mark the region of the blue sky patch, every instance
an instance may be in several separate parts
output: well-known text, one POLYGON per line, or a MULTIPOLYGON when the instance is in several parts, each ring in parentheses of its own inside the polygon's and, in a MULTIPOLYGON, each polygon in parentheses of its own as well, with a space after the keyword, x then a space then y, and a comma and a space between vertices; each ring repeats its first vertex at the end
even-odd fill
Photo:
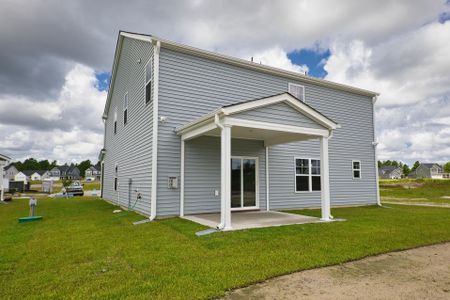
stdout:
POLYGON ((301 65, 307 65, 309 69, 308 75, 320 78, 324 78, 327 74, 323 67, 323 61, 328 59, 331 53, 328 49, 324 51, 320 51, 311 49, 302 49, 296 50, 288 53, 288 57, 294 64, 301 65))
POLYGON ((97 79, 98 82, 96 88, 100 91, 107 91, 109 87, 110 78, 111 76, 110 72, 96 72, 95 75, 97 79))
POLYGON ((450 13, 446 12, 442 13, 439 16, 439 22, 442 24, 449 20, 450 20, 450 13))

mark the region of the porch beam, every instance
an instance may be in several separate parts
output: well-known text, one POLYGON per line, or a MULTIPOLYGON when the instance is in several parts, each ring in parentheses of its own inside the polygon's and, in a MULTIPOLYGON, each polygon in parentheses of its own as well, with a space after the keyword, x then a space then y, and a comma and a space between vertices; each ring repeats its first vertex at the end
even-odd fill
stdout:
POLYGON ((202 135, 209 131, 213 130, 217 128, 216 124, 213 121, 206 124, 187 132, 182 134, 181 139, 185 141, 188 140, 189 140, 202 135))
POLYGON ((321 186, 321 221, 331 221, 330 202, 330 195, 329 172, 329 165, 328 142, 328 137, 321 137, 320 142, 321 146, 320 151, 321 186))
POLYGON ((329 137, 329 130, 303 127, 287 125, 265 122, 255 121, 236 118, 226 117, 222 120, 224 125, 245 127, 248 128, 253 128, 267 130, 277 131, 282 132, 302 134, 307 135, 329 137))
POLYGON ((232 230, 231 221, 231 126, 224 125, 221 131, 221 219, 222 223, 220 225, 221 229, 226 230, 232 230))

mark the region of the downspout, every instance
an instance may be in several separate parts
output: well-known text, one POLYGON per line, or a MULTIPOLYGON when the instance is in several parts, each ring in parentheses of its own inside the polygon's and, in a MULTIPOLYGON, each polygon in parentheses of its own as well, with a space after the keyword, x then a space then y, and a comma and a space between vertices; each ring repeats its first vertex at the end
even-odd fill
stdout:
MULTIPOLYGON (((225 206, 224 208, 225 201, 222 200, 223 195, 222 194, 222 190, 220 195, 221 197, 221 221, 216 227, 217 229, 222 230, 224 229, 224 221, 222 217, 223 215, 222 211, 223 212, 225 208, 225 206)), ((224 127, 220 122, 219 115, 216 113, 214 116, 214 122, 217 127, 220 128, 221 132, 224 128, 224 127)), ((224 177, 223 179, 221 175, 221 187, 224 186, 224 181, 223 183, 224 177)), ((224 166, 223 165, 222 158, 221 161, 221 171, 224 166)))
POLYGON ((152 142, 152 178, 151 201, 151 209, 150 220, 154 220, 156 218, 157 200, 157 183, 158 175, 157 171, 158 155, 158 122, 159 84, 159 60, 160 48, 161 44, 159 40, 152 40, 153 48, 153 70, 154 74, 153 79, 154 80, 153 87, 153 119, 152 142))
POLYGON ((376 96, 372 98, 373 108, 372 107, 373 115, 373 130, 374 142, 373 140, 372 144, 374 147, 375 168, 376 176, 376 189, 377 205, 382 207, 380 199, 379 184, 378 161, 377 150, 378 141, 377 143, 376 136, 375 116, 375 104, 377 100, 377 96, 376 96))

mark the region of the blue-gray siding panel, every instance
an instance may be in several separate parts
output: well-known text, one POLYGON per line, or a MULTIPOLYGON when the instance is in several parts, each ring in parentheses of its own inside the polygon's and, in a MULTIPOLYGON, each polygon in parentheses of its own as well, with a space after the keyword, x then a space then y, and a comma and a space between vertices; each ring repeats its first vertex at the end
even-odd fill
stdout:
POLYGON ((118 200, 121 206, 128 206, 128 179, 132 178, 131 195, 132 204, 136 199, 136 188, 142 193, 142 200, 137 203, 135 209, 144 214, 150 214, 151 178, 152 136, 152 103, 145 104, 145 66, 147 61, 154 56, 151 44, 145 42, 124 38, 123 45, 118 64, 115 82, 112 92, 111 104, 106 122, 106 132, 105 145, 106 153, 104 163, 104 179, 103 198, 116 204, 118 200), (123 120, 123 96, 128 90, 128 123, 124 127, 123 120), (119 184, 118 191, 114 191, 115 163, 118 167, 118 180, 119 184), (117 134, 113 133, 115 107, 117 107, 117 134), (141 63, 137 63, 140 58, 141 63))
MULTIPOLYGON (((374 150, 372 144, 373 139, 372 98, 310 84, 201 58, 162 48, 160 56, 160 68, 159 115, 168 118, 166 123, 160 124, 158 136, 158 215, 177 215, 179 211, 179 190, 167 190, 167 176, 180 176, 180 138, 172 131, 177 127, 193 120, 221 106, 247 100, 265 97, 287 91, 289 82, 305 85, 305 97, 307 103, 341 125, 330 141, 330 177, 332 205, 347 205, 376 203, 376 188, 374 150), (362 160, 362 180, 352 180, 351 159, 362 160)), ((320 193, 294 193, 294 156, 319 157, 319 141, 305 141, 296 143, 275 146, 270 148, 270 191, 272 208, 308 207, 320 205, 320 193)), ((212 193, 217 185, 206 183, 201 175, 192 173, 193 178, 187 179, 197 181, 197 185, 212 193)), ((187 163, 201 166, 202 155, 187 163)), ((219 151, 217 146, 209 148, 211 152, 219 151)), ((260 182, 264 182, 265 177, 260 177, 260 182)))
MULTIPOLYGON (((220 195, 215 197, 215 190, 220 191, 220 138, 203 136, 186 142, 185 167, 185 214, 215 212, 220 211, 220 195)), ((258 175, 260 179, 259 186, 259 205, 261 209, 265 209, 266 204, 265 166, 265 149, 262 141, 233 139, 231 145, 232 156, 243 156, 258 157, 259 169, 258 175)))
POLYGON ((264 122, 276 123, 286 125, 312 128, 321 129, 325 128, 319 124, 311 119, 307 117, 286 103, 282 102, 283 103, 278 103, 257 108, 252 110, 248 110, 240 113, 233 114, 232 117, 236 117, 249 120, 264 122))

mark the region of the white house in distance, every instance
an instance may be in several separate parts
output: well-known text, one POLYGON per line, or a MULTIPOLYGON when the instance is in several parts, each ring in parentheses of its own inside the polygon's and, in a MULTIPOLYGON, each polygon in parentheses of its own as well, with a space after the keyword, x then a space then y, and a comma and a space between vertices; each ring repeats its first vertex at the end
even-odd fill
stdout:
POLYGON ((28 180, 28 178, 26 174, 23 172, 21 171, 14 176, 14 181, 21 181, 25 183, 23 184, 27 184, 28 180))
POLYGON ((0 201, 4 201, 4 189, 7 188, 8 188, 9 183, 9 179, 5 177, 4 171, 4 167, 8 164, 11 159, 7 156, 6 155, 0 154, 0 173, 1 177, 0 184, 0 201))

